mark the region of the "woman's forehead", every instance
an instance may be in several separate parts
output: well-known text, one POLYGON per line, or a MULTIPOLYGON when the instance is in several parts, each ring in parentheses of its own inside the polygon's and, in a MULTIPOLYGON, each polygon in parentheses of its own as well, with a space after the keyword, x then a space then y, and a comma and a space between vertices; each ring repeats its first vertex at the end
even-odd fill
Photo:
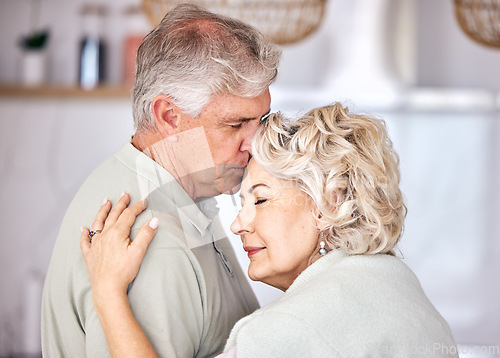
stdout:
POLYGON ((255 161, 255 159, 251 159, 245 171, 242 184, 242 189, 244 188, 248 191, 249 188, 258 183, 264 181, 269 181, 273 176, 265 170, 262 166, 255 161))
POLYGON ((253 159, 252 159, 246 168, 242 184, 241 189, 242 194, 247 195, 251 193, 253 187, 267 188, 271 189, 275 191, 283 191, 292 189, 297 189, 293 182, 275 176, 270 173, 262 166, 253 159))

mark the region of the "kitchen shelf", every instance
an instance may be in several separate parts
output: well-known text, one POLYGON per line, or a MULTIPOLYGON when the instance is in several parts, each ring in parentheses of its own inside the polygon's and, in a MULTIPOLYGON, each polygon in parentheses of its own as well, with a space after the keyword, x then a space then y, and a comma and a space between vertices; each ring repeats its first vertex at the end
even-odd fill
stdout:
POLYGON ((97 99, 117 99, 122 98, 126 99, 131 97, 131 88, 123 86, 101 86, 91 90, 87 90, 77 87, 49 86, 28 87, 17 85, 0 85, 0 98, 13 97, 40 98, 61 98, 76 99, 80 98, 97 99))

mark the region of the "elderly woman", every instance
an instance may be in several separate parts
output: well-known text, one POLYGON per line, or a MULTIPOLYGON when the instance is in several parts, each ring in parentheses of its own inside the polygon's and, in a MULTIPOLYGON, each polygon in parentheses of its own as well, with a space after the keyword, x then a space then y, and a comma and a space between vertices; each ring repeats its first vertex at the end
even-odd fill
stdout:
MULTIPOLYGON (((223 355, 230 357, 427 357, 456 356, 455 344, 449 327, 427 298, 414 274, 393 252, 402 232, 406 211, 399 185, 398 157, 389 138, 383 121, 364 115, 352 114, 338 103, 312 110, 296 121, 286 122, 280 114, 272 115, 256 134, 253 143, 253 156, 240 190, 242 208, 230 229, 240 237, 250 260, 248 277, 286 291, 280 299, 242 319, 233 328, 223 355)), ((126 289, 137 273, 142 258, 158 224, 156 219, 143 226, 132 243, 127 236, 136 216, 146 206, 142 201, 126 209, 129 200, 126 194, 106 217, 112 205, 108 201, 101 209, 93 226, 104 230, 90 243, 87 230, 83 228, 82 249, 91 277, 94 304, 103 326, 111 353, 116 356, 140 347, 140 356, 156 355, 134 318, 128 305, 126 289)))

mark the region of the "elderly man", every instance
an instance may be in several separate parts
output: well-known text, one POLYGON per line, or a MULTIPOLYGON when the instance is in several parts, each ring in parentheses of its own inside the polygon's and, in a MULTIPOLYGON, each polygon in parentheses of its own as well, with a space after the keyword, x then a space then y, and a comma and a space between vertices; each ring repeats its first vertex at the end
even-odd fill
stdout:
POLYGON ((127 192, 133 202, 147 197, 149 206, 136 222, 133 232, 153 217, 158 217, 161 223, 155 239, 149 248, 138 276, 129 287, 128 295, 133 313, 159 355, 165 357, 212 357, 222 350, 234 322, 258 308, 258 303, 237 263, 234 253, 220 225, 213 195, 237 192, 246 165, 250 157, 250 142, 255 131, 270 109, 269 85, 276 79, 280 50, 255 29, 239 21, 210 13, 193 5, 180 5, 169 12, 158 26, 144 40, 138 52, 136 78, 133 93, 133 115, 137 130, 134 136, 94 171, 80 189, 66 213, 54 249, 44 288, 42 308, 42 332, 43 352, 45 357, 103 357, 109 355, 101 325, 92 305, 91 288, 86 267, 79 248, 80 226, 90 226, 99 205, 105 197, 116 203, 121 192, 127 192))

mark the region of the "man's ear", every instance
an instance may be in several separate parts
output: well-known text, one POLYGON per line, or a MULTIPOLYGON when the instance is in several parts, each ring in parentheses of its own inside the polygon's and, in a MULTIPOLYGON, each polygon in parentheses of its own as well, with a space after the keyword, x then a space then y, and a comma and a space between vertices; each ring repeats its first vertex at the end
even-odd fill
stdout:
POLYGON ((151 105, 152 109, 152 112, 156 127, 161 134, 164 138, 172 136, 179 132, 179 123, 181 119, 181 110, 172 102, 171 98, 165 95, 157 95, 153 100, 151 105))

